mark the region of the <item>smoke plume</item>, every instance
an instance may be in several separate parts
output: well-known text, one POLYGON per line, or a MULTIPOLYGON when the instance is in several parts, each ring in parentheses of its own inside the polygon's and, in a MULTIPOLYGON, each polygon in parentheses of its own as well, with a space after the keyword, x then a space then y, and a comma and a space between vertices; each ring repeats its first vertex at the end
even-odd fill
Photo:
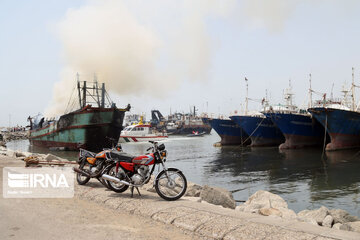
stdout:
MULTIPOLYGON (((207 1, 177 1, 170 4, 177 4, 174 9, 179 12, 180 20, 176 21, 169 19, 161 19, 164 25, 169 24, 170 33, 163 33, 144 19, 133 13, 123 1, 111 0, 89 1, 86 5, 76 9, 70 9, 58 26, 58 32, 63 48, 63 56, 65 65, 60 82, 56 83, 52 101, 49 108, 45 111, 45 115, 49 117, 64 113, 66 106, 76 82, 75 78, 77 71, 80 75, 80 80, 92 80, 92 76, 95 72, 100 82, 105 82, 107 89, 120 95, 132 95, 151 94, 155 91, 165 93, 177 88, 183 80, 192 80, 197 81, 206 80, 207 72, 210 67, 211 45, 206 28, 206 17, 223 17, 227 15, 234 1, 219 1, 215 0, 207 1)), ((139 7, 150 8, 154 11, 153 16, 160 17, 164 8, 151 7, 152 3, 169 4, 167 1, 140 1, 139 7)))
POLYGON ((265 28, 271 32, 278 32, 283 29, 285 24, 295 10, 300 1, 298 0, 245 0, 243 8, 243 13, 248 19, 247 23, 255 27, 261 27, 265 28))

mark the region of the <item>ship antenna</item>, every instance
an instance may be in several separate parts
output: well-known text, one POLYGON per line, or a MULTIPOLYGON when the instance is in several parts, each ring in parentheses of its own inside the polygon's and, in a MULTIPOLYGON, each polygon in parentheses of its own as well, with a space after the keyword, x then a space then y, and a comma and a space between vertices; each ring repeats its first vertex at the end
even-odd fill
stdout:
POLYGON ((248 80, 245 76, 246 86, 246 92, 245 107, 245 115, 247 115, 248 111, 248 80))
POLYGON ((352 90, 352 110, 355 111, 355 90, 354 75, 354 67, 352 67, 352 88, 351 86, 352 90))
POLYGON ((268 89, 266 89, 266 97, 265 95, 266 99, 266 105, 267 105, 269 101, 268 94, 268 89))
POLYGON ((308 103, 309 108, 312 108, 312 75, 310 72, 309 77, 309 105, 308 103))
POLYGON ((293 98, 292 90, 291 79, 290 77, 289 82, 289 94, 288 92, 289 96, 289 108, 291 108, 293 104, 292 99, 293 101, 292 97, 293 98))
POLYGON ((334 83, 332 85, 331 92, 331 96, 330 97, 332 102, 333 98, 333 93, 334 83))

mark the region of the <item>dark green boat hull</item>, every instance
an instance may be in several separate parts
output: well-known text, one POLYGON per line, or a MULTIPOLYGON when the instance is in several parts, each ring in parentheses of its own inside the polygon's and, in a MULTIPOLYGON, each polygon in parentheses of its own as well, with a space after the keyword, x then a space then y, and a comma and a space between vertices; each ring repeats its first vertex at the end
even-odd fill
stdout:
POLYGON ((30 131, 30 141, 33 145, 51 148, 62 148, 66 150, 75 150, 82 148, 92 151, 99 151, 105 148, 110 148, 114 142, 111 139, 118 141, 122 127, 124 116, 126 110, 114 108, 88 108, 73 112, 61 116, 58 121, 55 121, 48 125, 42 128, 33 130, 30 131))

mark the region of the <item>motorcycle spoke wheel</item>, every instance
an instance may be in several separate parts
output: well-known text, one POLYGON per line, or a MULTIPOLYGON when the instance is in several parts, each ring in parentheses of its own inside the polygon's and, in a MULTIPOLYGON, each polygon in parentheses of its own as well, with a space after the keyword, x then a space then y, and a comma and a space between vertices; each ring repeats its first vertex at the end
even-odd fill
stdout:
POLYGON ((88 181, 89 183, 90 177, 88 177, 80 173, 77 173, 76 175, 76 179, 79 185, 83 185, 87 183, 88 181))
POLYGON ((164 171, 160 172, 155 181, 155 188, 160 197, 161 197, 166 200, 171 201, 176 200, 180 198, 185 194, 187 186, 187 181, 185 177, 182 172, 177 169, 171 169, 171 168, 166 171, 164 171))
MULTIPOLYGON (((108 188, 115 192, 120 193, 121 193, 127 190, 129 186, 121 183, 116 183, 111 181, 105 180, 106 184, 107 184, 108 188)), ((106 174, 110 175, 111 176, 116 177, 116 168, 115 166, 111 168, 110 168, 108 172, 106 174)))

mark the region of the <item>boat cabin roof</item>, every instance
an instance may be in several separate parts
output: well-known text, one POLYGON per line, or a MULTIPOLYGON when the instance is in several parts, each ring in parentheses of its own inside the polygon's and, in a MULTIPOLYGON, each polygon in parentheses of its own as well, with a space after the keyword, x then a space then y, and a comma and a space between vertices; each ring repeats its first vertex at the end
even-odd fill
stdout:
POLYGON ((139 124, 141 125, 137 124, 139 125, 134 125, 128 126, 124 128, 124 131, 133 131, 146 130, 144 129, 149 128, 152 126, 148 124, 139 124))

